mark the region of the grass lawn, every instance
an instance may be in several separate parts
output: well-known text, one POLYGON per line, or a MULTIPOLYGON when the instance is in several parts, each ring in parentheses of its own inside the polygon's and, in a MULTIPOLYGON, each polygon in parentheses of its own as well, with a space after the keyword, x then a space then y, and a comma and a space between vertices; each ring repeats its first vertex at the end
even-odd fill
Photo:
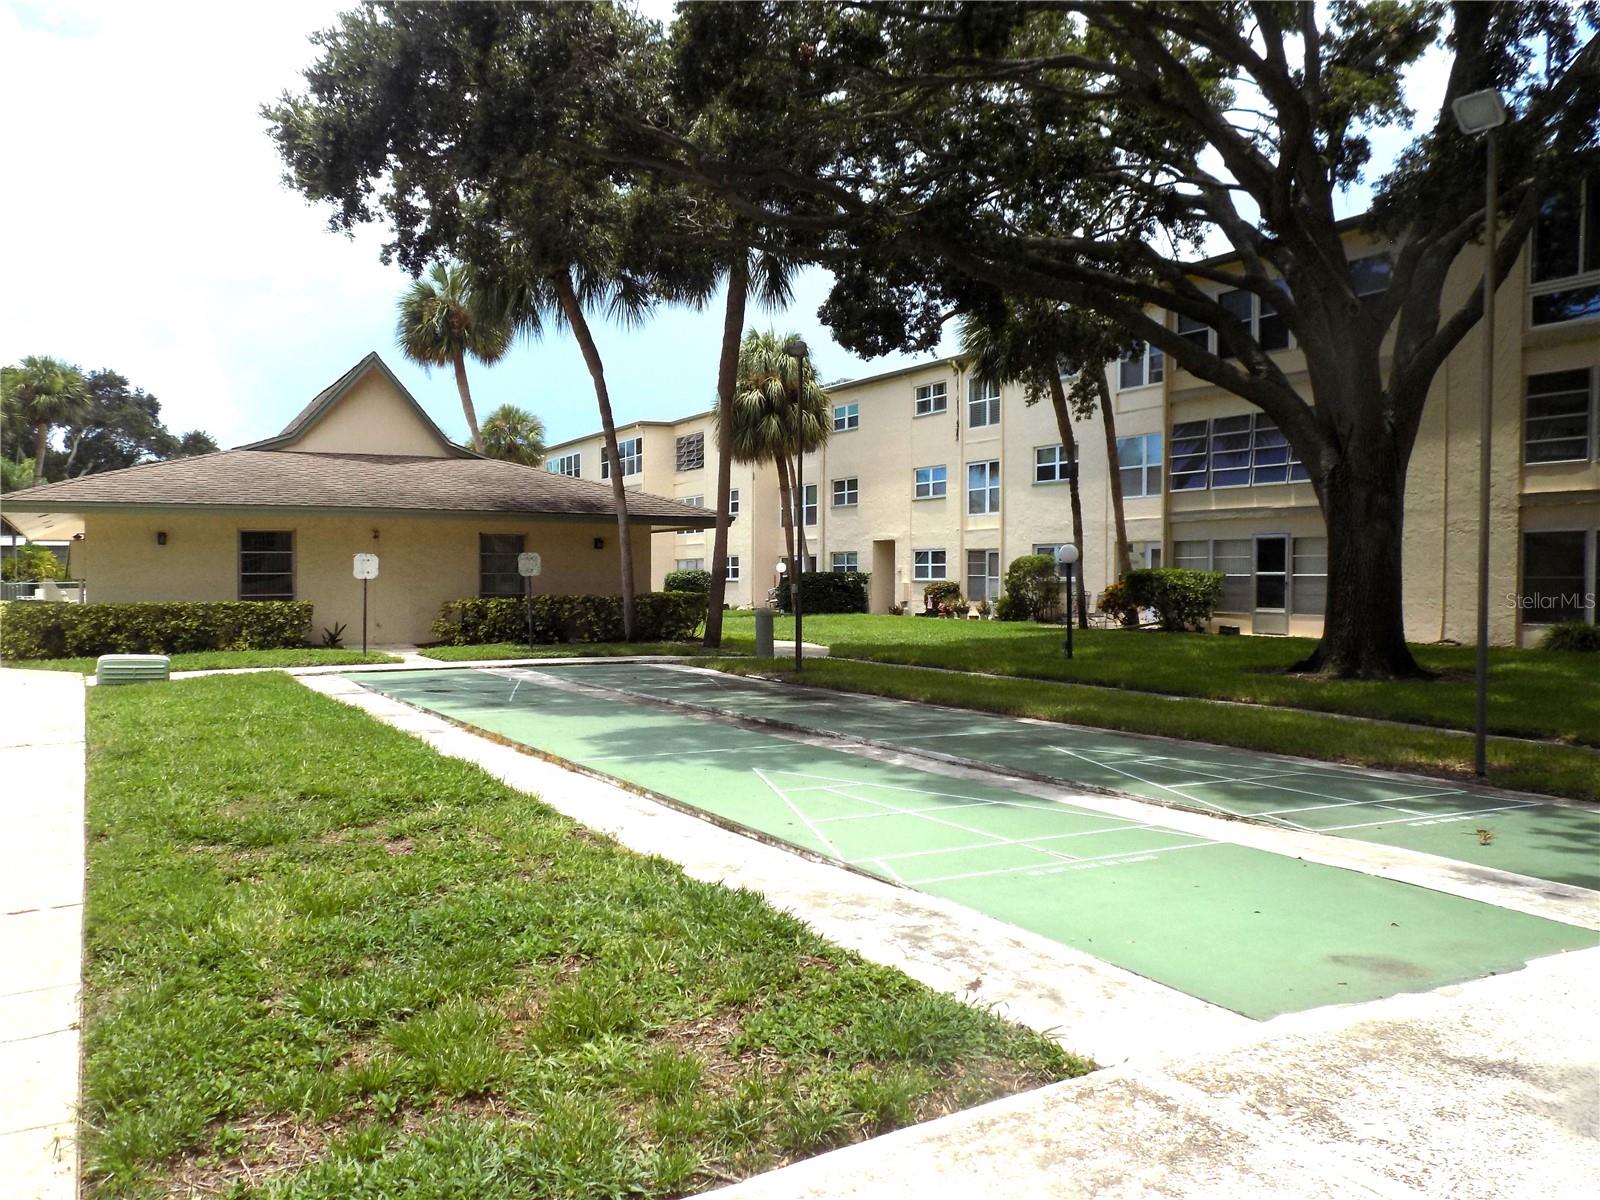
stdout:
MULTIPOLYGON (((291 667, 399 663, 401 658, 382 653, 363 654, 358 650, 311 648, 242 651, 208 651, 170 655, 172 672, 261 667, 291 667)), ((95 672, 96 658, 89 657, 33 660, 7 660, 0 665, 8 668, 68 671, 91 675, 95 672)))
MULTIPOLYGON (((1314 713, 1289 709, 1244 709, 1197 699, 1156 696, 1024 679, 961 675, 950 672, 831 658, 807 660, 802 681, 810 685, 1131 732, 1155 734, 1337 762, 1471 778, 1474 746, 1470 735, 1421 727, 1405 727, 1368 721, 1332 720, 1314 713)), ((1600 753, 1586 748, 1494 738, 1488 742, 1489 782, 1504 787, 1580 799, 1600 800, 1600 753)), ((788 660, 727 659, 708 664, 731 673, 794 680, 788 660)))
POLYGON ((518 658, 610 657, 636 655, 703 655, 717 651, 708 651, 699 641, 693 642, 678 642, 538 644, 531 651, 527 644, 510 642, 457 646, 440 646, 419 650, 421 656, 441 661, 469 661, 518 658))
POLYGON ((1091 1069, 1050 1041, 837 948, 749 893, 687 879, 672 863, 628 852, 492 779, 279 674, 97 689, 89 698, 89 855, 83 1128, 87 1193, 95 1197, 212 1194, 272 1198, 666 1196, 695 1191, 929 1116, 1091 1069))
MULTIPOLYGON (((1414 646, 1413 650, 1422 665, 1443 675, 1435 681, 1374 682, 1324 680, 1283 674, 1285 669, 1308 654, 1314 643, 1304 638, 1223 637, 1112 630, 1075 631, 1075 656, 1069 663, 1061 653, 1061 628, 1022 623, 960 621, 859 614, 815 616, 804 621, 806 640, 828 644, 835 656, 1056 680, 1350 714, 1455 729, 1473 728, 1473 647, 1414 646)), ((1491 650, 1490 724, 1493 732, 1600 745, 1600 656, 1507 648, 1491 650)), ((729 613, 729 649, 746 653, 753 643, 753 617, 729 613)), ((778 638, 790 637, 792 621, 777 618, 778 638)))

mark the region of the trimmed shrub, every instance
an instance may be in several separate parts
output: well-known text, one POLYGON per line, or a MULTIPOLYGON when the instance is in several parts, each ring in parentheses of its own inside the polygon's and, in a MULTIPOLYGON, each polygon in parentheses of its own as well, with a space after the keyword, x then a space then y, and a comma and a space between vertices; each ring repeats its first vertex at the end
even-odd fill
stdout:
POLYGON ((1569 621, 1552 626, 1543 635, 1538 645, 1539 650, 1581 652, 1600 652, 1600 625, 1577 621, 1569 621))
POLYGON ((931 582, 925 585, 923 592, 926 610, 941 615, 953 615, 964 612, 965 605, 959 585, 954 581, 947 580, 931 582))
POLYGON ((11 581, 35 581, 60 580, 66 577, 66 566, 49 548, 35 544, 24 544, 16 547, 13 554, 0 561, 0 580, 11 581))
POLYGON ((1126 581, 1119 580, 1108 585, 1098 600, 1099 610, 1126 625, 1137 625, 1141 607, 1133 599, 1126 581))
POLYGON ((703 570, 673 570, 665 576, 663 590, 667 592, 677 592, 696 593, 703 596, 709 596, 711 580, 710 572, 703 570))
MULTIPOLYGON (((533 602, 533 644, 620 642, 623 638, 622 605, 620 596, 575 595, 535 595, 533 602)), ((527 599, 518 597, 467 598, 445 603, 433 626, 433 633, 443 644, 456 645, 529 641, 527 599)), ((705 596, 688 592, 655 592, 635 595, 636 641, 681 641, 691 638, 705 615, 705 596)))
POLYGON ((1221 572, 1173 568, 1145 569, 1130 571, 1124 580, 1129 599, 1136 608, 1151 608, 1155 610, 1160 626, 1164 631, 1199 631, 1211 616, 1222 597, 1223 576, 1221 572))
POLYGON ((301 601, 269 601, 94 603, 17 601, 0 604, 0 657, 15 659, 98 656, 113 653, 151 653, 170 654, 212 650, 252 650, 302 647, 308 643, 312 621, 312 604, 301 601))
MULTIPOLYGON (((811 571, 800 575, 800 594, 804 614, 868 612, 869 578, 868 573, 811 571)), ((790 594, 786 585, 778 588, 778 609, 788 613, 790 606, 790 594)))
POLYGON ((1010 600, 1000 608, 999 619, 1011 621, 1033 620, 1038 621, 1058 619, 1062 584, 1055 559, 1051 556, 1031 554, 1021 556, 1011 562, 1005 573, 1003 599, 1010 600))

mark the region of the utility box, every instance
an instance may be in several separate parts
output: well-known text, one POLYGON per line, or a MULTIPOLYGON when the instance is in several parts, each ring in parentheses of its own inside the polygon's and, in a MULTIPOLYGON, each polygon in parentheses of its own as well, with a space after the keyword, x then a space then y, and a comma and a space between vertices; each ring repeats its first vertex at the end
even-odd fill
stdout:
POLYGON ((98 657, 96 665, 96 677, 98 686, 106 686, 130 683, 168 680, 170 673, 170 659, 163 655, 111 654, 98 657))
POLYGON ((774 643, 774 610, 770 607, 758 607, 754 609, 755 627, 755 656, 762 658, 771 658, 775 656, 774 643))

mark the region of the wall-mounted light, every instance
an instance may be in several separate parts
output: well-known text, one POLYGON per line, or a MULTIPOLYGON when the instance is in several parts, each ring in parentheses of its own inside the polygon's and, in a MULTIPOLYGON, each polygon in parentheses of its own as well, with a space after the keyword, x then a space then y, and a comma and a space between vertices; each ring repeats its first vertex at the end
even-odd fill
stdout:
POLYGON ((593 548, 596 550, 602 550, 604 547, 604 538, 600 537, 595 537, 593 540, 593 548))
POLYGON ((164 531, 158 531, 156 534, 156 543, 163 546, 167 544, 167 533, 164 531))
POLYGON ((372 540, 379 540, 380 534, 379 529, 373 529, 372 534, 372 540))

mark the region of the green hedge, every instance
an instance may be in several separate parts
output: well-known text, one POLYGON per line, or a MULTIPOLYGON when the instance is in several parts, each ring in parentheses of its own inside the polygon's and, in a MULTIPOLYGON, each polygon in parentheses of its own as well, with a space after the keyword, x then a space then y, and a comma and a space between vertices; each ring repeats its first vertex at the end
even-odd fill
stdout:
MULTIPOLYGON (((624 639, 620 596, 574 595, 538 595, 533 598, 533 644, 618 642, 624 639)), ((527 598, 506 597, 502 598, 470 598, 445 603, 432 631, 443 644, 458 645, 529 641, 527 598)), ((635 597, 636 641, 679 641, 691 638, 705 615, 705 596, 686 592, 643 593, 635 597)))
POLYGON ((1552 626, 1544 633, 1539 643, 1540 650, 1583 652, 1600 652, 1600 626, 1580 621, 1571 621, 1552 626))
POLYGON ((663 590, 667 592, 690 592, 705 596, 709 595, 711 580, 710 572, 703 570, 673 570, 665 576, 663 590))
POLYGON ((11 659, 90 657, 113 653, 154 653, 169 654, 215 650, 252 650, 302 647, 307 644, 312 622, 312 604, 299 601, 162 602, 152 603, 90 603, 14 601, 0 604, 0 657, 11 659))
POLYGON ((1124 580, 1129 600, 1138 607, 1154 609, 1162 629, 1169 631, 1192 631, 1201 629, 1222 600, 1223 577, 1221 572, 1193 570, 1181 568, 1149 568, 1130 571, 1124 580))
MULTIPOLYGON (((868 612, 869 574, 856 572, 811 571, 802 573, 800 577, 801 602, 804 614, 845 613, 868 612)), ((781 585, 778 590, 778 608, 786 613, 790 606, 789 588, 781 585)))
POLYGON ((996 611, 999 619, 1009 621, 1043 621, 1059 619, 1062 584, 1055 558, 1049 555, 1029 555, 1018 556, 1008 567, 1005 575, 1003 593, 996 611))

